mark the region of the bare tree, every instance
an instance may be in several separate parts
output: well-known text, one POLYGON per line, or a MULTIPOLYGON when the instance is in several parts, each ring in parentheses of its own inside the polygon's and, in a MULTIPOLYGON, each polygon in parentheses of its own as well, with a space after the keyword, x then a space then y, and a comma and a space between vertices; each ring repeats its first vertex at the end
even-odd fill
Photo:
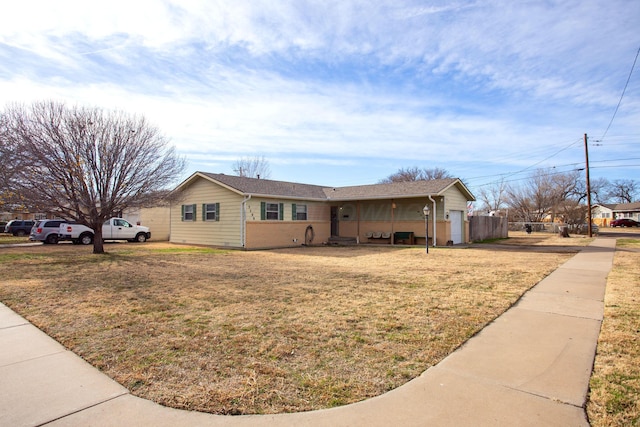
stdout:
POLYGON ((506 191, 508 204, 512 213, 522 221, 539 222, 548 217, 553 222, 560 211, 565 215, 570 211, 574 210, 585 195, 581 189, 580 179, 578 171, 563 173, 557 173, 550 169, 540 169, 531 174, 527 181, 519 186, 509 186, 506 191))
POLYGON ((479 199, 483 203, 481 210, 489 212, 495 212, 500 210, 506 206, 507 188, 503 179, 501 181, 489 187, 484 187, 479 190, 479 199))
POLYGON ((159 129, 149 124, 144 117, 120 112, 109 112, 99 108, 77 107, 68 107, 63 103, 50 101, 35 103, 28 107, 18 105, 8 106, 4 114, 8 134, 17 141, 30 161, 20 175, 21 191, 43 208, 64 218, 77 221, 95 230, 93 253, 104 253, 102 237, 102 223, 115 213, 131 207, 152 206, 165 194, 164 190, 177 179, 184 169, 185 161, 177 155, 159 129))
MULTIPOLYGON (((608 189, 611 184, 606 178, 598 178, 594 179, 590 179, 590 187, 592 195, 592 200, 600 204, 608 202, 608 189)), ((586 199, 586 182, 582 179, 579 184, 586 199)))
POLYGON ((608 187, 608 198, 619 203, 631 203, 637 200, 638 194, 640 191, 640 184, 636 181, 628 179, 619 179, 611 182, 608 187))
POLYGON ((233 168, 234 172, 239 176, 243 177, 258 178, 268 179, 271 175, 269 163, 263 156, 260 157, 256 156, 255 157, 245 158, 244 157, 236 161, 233 168))
POLYGON ((386 183, 403 182, 414 181, 429 180, 450 178, 454 178, 447 170, 440 168, 420 168, 416 166, 412 167, 399 169, 397 172, 379 181, 379 183, 386 183))
POLYGON ((20 148, 18 143, 8 128, 8 118, 4 115, 0 113, 0 209, 7 209, 14 210, 21 207, 29 209, 25 205, 27 201, 22 196, 18 190, 19 178, 20 172, 24 169, 29 158, 20 152, 20 148))

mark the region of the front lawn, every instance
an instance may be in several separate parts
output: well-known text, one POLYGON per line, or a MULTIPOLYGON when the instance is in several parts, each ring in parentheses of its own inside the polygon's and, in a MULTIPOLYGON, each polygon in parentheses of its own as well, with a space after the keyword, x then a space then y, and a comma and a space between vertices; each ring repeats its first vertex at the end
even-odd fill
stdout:
POLYGON ((107 255, 91 255, 91 247, 65 245, 4 248, 0 251, 0 300, 137 395, 168 406, 224 414, 273 413, 309 410, 346 404, 384 393, 410 380, 446 356, 510 306, 524 293, 573 254, 560 246, 546 246, 530 251, 492 245, 475 245, 470 248, 432 248, 426 256, 423 248, 359 247, 314 247, 256 252, 224 251, 157 242, 142 244, 106 244, 107 255))
POLYGON ((593 374, 590 383, 590 394, 587 407, 590 423, 594 426, 640 426, 640 343, 639 339, 640 329, 640 239, 618 239, 613 268, 608 277, 605 299, 604 319, 599 339, 593 374))

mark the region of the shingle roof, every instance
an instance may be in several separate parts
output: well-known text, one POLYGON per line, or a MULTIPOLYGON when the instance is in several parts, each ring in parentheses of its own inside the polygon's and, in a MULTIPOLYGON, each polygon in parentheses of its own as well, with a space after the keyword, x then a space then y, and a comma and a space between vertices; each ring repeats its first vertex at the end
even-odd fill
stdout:
POLYGON ((461 192, 470 200, 475 200, 472 195, 460 180, 455 178, 424 181, 417 181, 342 187, 326 187, 315 185, 242 177, 231 175, 201 172, 197 172, 180 185, 184 185, 197 175, 203 176, 236 191, 241 194, 248 195, 274 196, 299 199, 316 200, 364 200, 421 197, 440 194, 451 186, 456 185, 461 192))
POLYGON ((598 205, 603 206, 613 211, 619 212, 636 211, 640 210, 640 202, 634 202, 633 203, 629 203, 607 204, 601 203, 598 205))
POLYGON ((622 203, 616 204, 613 210, 618 211, 633 211, 640 210, 640 202, 636 202, 632 203, 622 203))
POLYGON ((357 186, 330 188, 325 189, 326 197, 331 200, 351 200, 356 199, 363 200, 370 199, 420 197, 427 195, 435 195, 440 193, 459 180, 452 178, 450 179, 443 179, 423 181, 417 181, 403 182, 357 186))
POLYGON ((263 179, 251 178, 222 174, 206 173, 202 172, 201 174, 232 188, 243 194, 265 195, 285 197, 305 199, 318 199, 325 200, 326 196, 321 186, 263 179))

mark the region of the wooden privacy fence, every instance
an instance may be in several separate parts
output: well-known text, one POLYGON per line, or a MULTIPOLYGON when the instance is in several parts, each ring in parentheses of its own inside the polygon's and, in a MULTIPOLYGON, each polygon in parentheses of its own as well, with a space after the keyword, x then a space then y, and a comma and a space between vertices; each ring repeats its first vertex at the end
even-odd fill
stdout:
POLYGON ((470 240, 473 241, 479 241, 498 238, 508 238, 508 220, 506 217, 488 216, 469 216, 470 240))

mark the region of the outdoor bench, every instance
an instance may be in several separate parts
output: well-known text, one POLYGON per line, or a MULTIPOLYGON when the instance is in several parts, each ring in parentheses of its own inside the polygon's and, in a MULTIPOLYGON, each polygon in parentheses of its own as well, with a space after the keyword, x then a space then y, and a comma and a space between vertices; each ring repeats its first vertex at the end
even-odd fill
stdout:
POLYGON ((415 243, 414 240, 414 233, 412 232, 395 232, 394 235, 394 243, 401 243, 412 245, 415 243))
POLYGON ((369 240, 390 240, 391 236, 391 232, 366 232, 365 237, 369 240))

